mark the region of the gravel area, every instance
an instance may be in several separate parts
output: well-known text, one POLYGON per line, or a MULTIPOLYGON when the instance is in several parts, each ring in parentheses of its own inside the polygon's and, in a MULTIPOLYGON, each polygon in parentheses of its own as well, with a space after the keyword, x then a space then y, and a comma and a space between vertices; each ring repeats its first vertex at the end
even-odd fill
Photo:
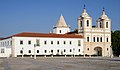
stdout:
POLYGON ((70 57, 52 57, 54 58, 50 57, 41 57, 36 59, 30 58, 0 58, 0 70, 120 70, 120 58, 106 58, 96 57, 88 58, 74 57, 76 58, 70 57))

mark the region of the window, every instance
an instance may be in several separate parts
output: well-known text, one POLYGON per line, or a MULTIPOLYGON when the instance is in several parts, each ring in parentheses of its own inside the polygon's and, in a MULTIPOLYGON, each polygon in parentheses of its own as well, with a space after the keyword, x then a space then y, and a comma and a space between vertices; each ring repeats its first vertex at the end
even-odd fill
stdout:
POLYGON ((12 45, 12 41, 10 41, 10 45, 12 45))
POLYGON ((72 52, 72 49, 70 49, 70 52, 72 52))
POLYGON ((95 37, 93 37, 93 42, 95 42, 95 37))
POLYGON ((56 51, 59 53, 59 50, 56 51))
POLYGON ((39 53, 39 50, 37 50, 37 53, 39 53))
POLYGON ((65 44, 66 44, 65 40, 64 43, 65 44))
POLYGON ((53 41, 51 41, 51 44, 53 44, 53 41))
POLYGON ((82 21, 80 21, 80 27, 82 27, 82 21))
POLYGON ((57 41, 58 46, 59 45, 59 41, 57 41))
POLYGON ((80 52, 80 49, 78 49, 78 52, 80 52))
POLYGON ((45 53, 47 53, 47 50, 44 50, 45 53))
POLYGON ((23 54, 23 50, 20 50, 20 53, 23 54))
POLYGON ((107 50, 108 52, 108 47, 107 50))
POLYGON ((89 48, 86 49, 89 51, 89 48))
POLYGON ((29 50, 28 53, 31 53, 31 50, 29 50))
POLYGON ((53 53, 53 50, 51 50, 51 53, 53 53))
POLYGON ((107 43, 108 42, 108 38, 106 38, 107 43))
POLYGON ((61 33, 61 29, 59 32, 61 33))
POLYGON ((89 42, 89 37, 87 37, 87 42, 89 42))
POLYGON ((66 52, 65 48, 64 51, 65 52, 66 52))
POLYGON ((81 46, 81 40, 78 40, 78 46, 81 46))
POLYGON ((20 45, 24 44, 23 43, 22 39, 21 41, 20 39, 20 45))
POLYGON ((44 41, 45 46, 47 43, 47 41, 44 41))
POLYGON ((31 43, 31 41, 28 41, 29 46, 31 43))
POLYGON ((106 28, 108 28, 108 22, 106 22, 106 28))
POLYGON ((87 27, 89 27, 89 20, 87 20, 87 27))
POLYGON ((102 42, 102 36, 100 39, 100 42, 102 42))
POLYGON ((97 37, 97 42, 99 42, 99 37, 97 37))
POLYGON ((102 23, 100 21, 100 28, 102 28, 102 23))
POLYGON ((1 48, 1 53, 5 53, 5 52, 4 48, 1 48))
POLYGON ((40 40, 38 39, 36 39, 36 45, 39 46, 40 46, 40 40))
POLYGON ((70 45, 72 44, 71 40, 70 43, 69 41, 70 45))

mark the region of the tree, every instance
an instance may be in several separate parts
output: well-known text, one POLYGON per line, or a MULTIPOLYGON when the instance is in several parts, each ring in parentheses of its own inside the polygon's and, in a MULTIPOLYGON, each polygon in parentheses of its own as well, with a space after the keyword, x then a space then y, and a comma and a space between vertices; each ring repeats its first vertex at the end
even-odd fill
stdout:
POLYGON ((112 48, 114 56, 119 56, 120 54, 120 30, 115 30, 117 31, 111 32, 111 36, 113 37, 111 37, 112 41, 112 48))

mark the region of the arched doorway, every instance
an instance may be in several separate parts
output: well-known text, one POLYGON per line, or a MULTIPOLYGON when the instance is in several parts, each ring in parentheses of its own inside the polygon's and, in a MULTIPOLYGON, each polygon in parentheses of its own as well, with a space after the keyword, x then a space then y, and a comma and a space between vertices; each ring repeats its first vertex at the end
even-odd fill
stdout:
POLYGON ((102 56, 102 48, 100 47, 95 47, 94 49, 96 52, 97 57, 98 56, 102 56))

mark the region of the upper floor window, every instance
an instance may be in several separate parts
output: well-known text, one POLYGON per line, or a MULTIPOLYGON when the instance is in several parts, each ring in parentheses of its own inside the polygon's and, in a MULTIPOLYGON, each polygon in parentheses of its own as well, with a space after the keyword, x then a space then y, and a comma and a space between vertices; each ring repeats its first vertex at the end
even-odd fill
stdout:
POLYGON ((87 42, 89 42, 89 37, 87 37, 87 42))
POLYGON ((78 40, 78 46, 81 46, 81 40, 78 40))
POLYGON ((100 39, 100 42, 102 42, 102 36, 100 39))
POLYGON ((108 22, 106 22, 106 28, 108 28, 108 22))
POLYGON ((23 40, 20 40, 20 45, 24 44, 23 43, 23 40))
POLYGON ((51 41, 51 44, 53 44, 53 41, 51 41))
POLYGON ((82 27, 82 21, 80 21, 80 27, 82 27))
POLYGON ((87 20, 87 27, 89 27, 89 20, 87 20))
POLYGON ((106 38, 107 43, 108 42, 108 38, 106 38))
POLYGON ((40 40, 38 39, 36 39, 36 45, 39 46, 40 46, 40 40))
POLYGON ((57 41, 57 45, 59 45, 59 41, 57 41))
POLYGON ((31 41, 28 41, 29 46, 31 43, 31 41))
POLYGON ((71 40, 70 43, 69 41, 70 45, 72 44, 71 40))
POLYGON ((97 37, 97 42, 99 42, 99 37, 97 37))
POLYGON ((45 46, 47 43, 47 41, 44 41, 45 46))
POLYGON ((66 44, 66 41, 64 41, 64 44, 66 44))
POLYGON ((61 29, 59 32, 61 33, 61 29))
POLYGON ((93 37, 93 42, 95 42, 95 37, 93 37))

